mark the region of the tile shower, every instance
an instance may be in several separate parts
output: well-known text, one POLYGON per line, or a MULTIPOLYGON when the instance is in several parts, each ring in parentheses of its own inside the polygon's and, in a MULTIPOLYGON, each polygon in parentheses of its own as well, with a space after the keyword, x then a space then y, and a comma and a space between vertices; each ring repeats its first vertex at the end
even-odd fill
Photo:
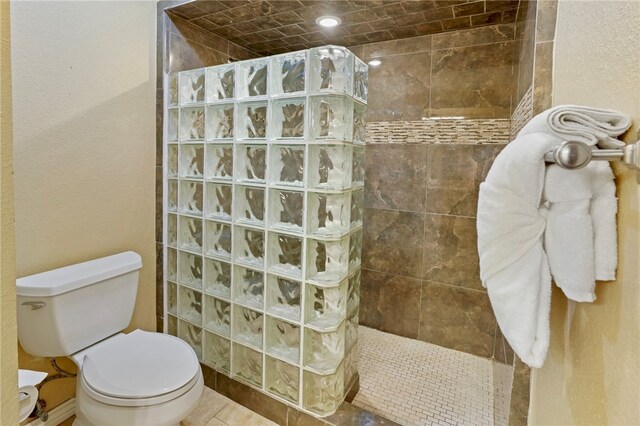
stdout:
POLYGON ((342 402, 350 384, 355 380, 364 194, 364 148, 367 89, 367 65, 345 48, 323 47, 293 53, 173 73, 167 76, 165 99, 165 258, 166 330, 190 343, 204 364, 294 406, 321 416, 333 414, 342 402))

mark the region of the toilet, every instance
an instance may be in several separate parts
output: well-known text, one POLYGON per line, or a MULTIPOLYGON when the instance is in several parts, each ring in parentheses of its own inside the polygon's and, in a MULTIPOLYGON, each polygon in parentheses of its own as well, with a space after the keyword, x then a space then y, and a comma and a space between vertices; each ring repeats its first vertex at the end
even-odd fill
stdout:
POLYGON ((107 425, 178 425, 197 406, 204 389, 203 375, 195 352, 187 343, 173 336, 140 330, 135 330, 127 334, 121 332, 129 325, 134 309, 140 269, 142 265, 141 257, 135 252, 125 252, 110 256, 18 279, 17 284, 18 333, 20 343, 26 352, 39 357, 70 357, 78 367, 76 390, 76 426, 107 425))

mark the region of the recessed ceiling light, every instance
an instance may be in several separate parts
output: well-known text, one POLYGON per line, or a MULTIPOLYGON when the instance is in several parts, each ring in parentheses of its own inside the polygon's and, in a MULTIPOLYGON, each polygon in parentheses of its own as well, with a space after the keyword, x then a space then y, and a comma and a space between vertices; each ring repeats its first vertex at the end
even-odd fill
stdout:
POLYGON ((373 59, 368 62, 368 63, 370 66, 375 67, 379 66, 381 63, 382 62, 378 59, 373 59))
POLYGON ((326 27, 334 27, 339 25, 342 23, 341 19, 335 16, 327 15, 326 16, 322 16, 316 19, 316 23, 321 26, 326 27))

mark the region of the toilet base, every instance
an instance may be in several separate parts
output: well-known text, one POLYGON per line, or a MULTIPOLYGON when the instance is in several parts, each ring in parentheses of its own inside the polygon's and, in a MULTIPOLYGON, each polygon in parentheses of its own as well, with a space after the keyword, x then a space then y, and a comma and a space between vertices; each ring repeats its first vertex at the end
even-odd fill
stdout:
POLYGON ((195 384, 190 389, 180 396, 164 403, 148 406, 129 407, 109 405, 92 399, 83 389, 79 382, 76 388, 76 419, 72 426, 179 426, 180 422, 192 412, 200 401, 204 388, 204 379, 200 370, 199 377, 195 384))

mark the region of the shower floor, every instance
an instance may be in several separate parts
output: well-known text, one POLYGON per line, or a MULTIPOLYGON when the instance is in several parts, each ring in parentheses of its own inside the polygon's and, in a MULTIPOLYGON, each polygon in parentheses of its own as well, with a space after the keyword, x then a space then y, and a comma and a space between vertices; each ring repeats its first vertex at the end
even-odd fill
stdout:
POLYGON ((512 368, 501 364, 493 366, 490 360, 458 351, 360 326, 358 345, 359 350, 358 367, 360 378, 360 388, 352 404, 404 425, 507 425, 512 368))

